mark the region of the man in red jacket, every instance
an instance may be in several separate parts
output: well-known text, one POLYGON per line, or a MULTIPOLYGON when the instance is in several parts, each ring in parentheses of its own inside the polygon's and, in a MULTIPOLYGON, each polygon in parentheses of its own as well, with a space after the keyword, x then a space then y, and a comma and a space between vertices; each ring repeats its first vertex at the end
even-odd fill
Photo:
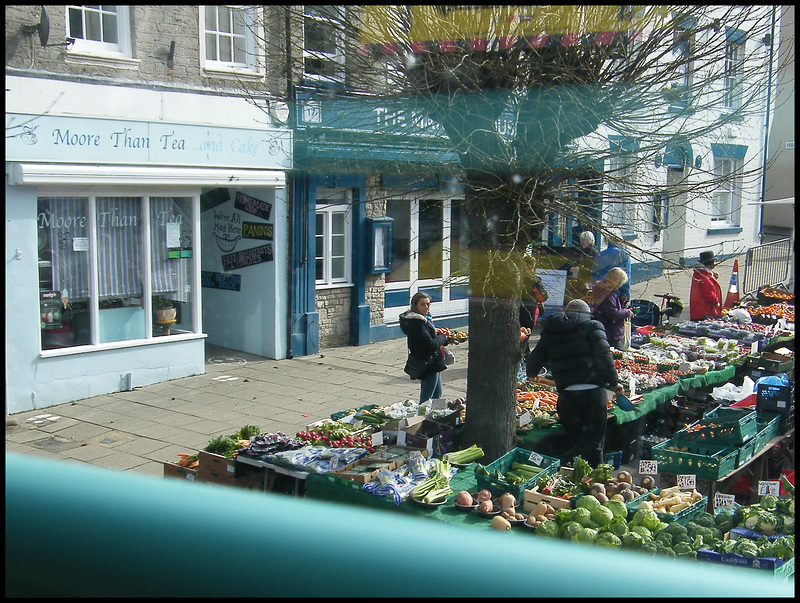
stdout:
POLYGON ((718 281, 719 274, 713 271, 715 264, 715 257, 713 251, 702 251, 699 257, 700 261, 694 267, 690 293, 690 320, 701 320, 709 316, 721 316, 722 301, 721 288, 718 281))

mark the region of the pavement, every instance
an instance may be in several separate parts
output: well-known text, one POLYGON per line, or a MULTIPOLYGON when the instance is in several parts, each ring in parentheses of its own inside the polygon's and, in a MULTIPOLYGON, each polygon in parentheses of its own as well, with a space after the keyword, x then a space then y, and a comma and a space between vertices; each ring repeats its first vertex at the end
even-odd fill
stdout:
MULTIPOLYGON (((405 338, 364 345, 322 349, 319 354, 282 360, 272 360, 206 344, 206 374, 198 375, 6 416, 6 451, 161 477, 164 461, 175 462, 179 453, 196 453, 217 436, 232 434, 246 425, 257 425, 263 433, 283 432, 291 436, 314 421, 330 417, 331 413, 370 404, 388 405, 418 396, 419 386, 402 372, 407 352, 405 338)), ((632 287, 632 297, 661 301, 653 296, 671 291, 685 301, 683 320, 688 319, 688 295, 690 272, 678 271, 632 287)), ((467 354, 470 346, 468 341, 454 348, 458 361, 443 373, 444 397, 449 400, 466 396, 467 354)), ((721 267, 720 283, 726 292, 731 270, 721 267)))

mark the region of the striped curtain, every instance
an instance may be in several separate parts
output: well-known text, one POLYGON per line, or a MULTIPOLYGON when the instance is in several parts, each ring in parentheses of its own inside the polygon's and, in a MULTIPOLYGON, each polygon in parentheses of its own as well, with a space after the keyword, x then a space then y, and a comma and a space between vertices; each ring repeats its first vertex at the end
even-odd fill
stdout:
POLYGON ((184 247, 184 233, 191 230, 191 198, 151 197, 150 201, 151 221, 152 289, 154 294, 167 294, 166 297, 175 301, 188 302, 189 296, 186 285, 190 283, 189 278, 192 259, 188 258, 168 259, 167 225, 170 221, 180 219, 181 237, 181 247, 184 247))
POLYGON ((99 298, 121 297, 143 295, 143 274, 141 254, 142 239, 141 199, 132 197, 98 197, 96 201, 97 223, 97 242, 99 289, 99 298))
POLYGON ((89 261, 89 250, 75 251, 73 245, 74 238, 88 238, 87 198, 39 197, 38 202, 39 217, 38 228, 46 230, 38 237, 42 246, 48 244, 51 252, 52 284, 54 291, 65 291, 69 299, 84 299, 89 297, 89 281, 88 277, 89 261))

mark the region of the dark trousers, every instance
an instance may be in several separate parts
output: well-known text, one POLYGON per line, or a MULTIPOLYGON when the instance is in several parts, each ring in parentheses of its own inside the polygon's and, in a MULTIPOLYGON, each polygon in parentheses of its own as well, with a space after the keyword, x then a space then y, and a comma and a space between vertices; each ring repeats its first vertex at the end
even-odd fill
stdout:
POLYGON ((563 464, 572 463, 574 458, 579 455, 594 468, 602 462, 607 418, 607 392, 603 387, 594 389, 573 391, 561 391, 558 396, 557 409, 561 427, 535 441, 532 447, 535 451, 548 456, 559 458, 563 464))

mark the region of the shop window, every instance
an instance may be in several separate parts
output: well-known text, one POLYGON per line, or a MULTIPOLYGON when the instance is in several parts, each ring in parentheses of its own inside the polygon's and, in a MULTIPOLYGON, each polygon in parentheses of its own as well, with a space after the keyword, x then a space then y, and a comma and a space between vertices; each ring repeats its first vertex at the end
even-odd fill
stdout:
POLYGON ((62 197, 39 197, 38 204, 39 265, 39 287, 41 310, 42 350, 144 339, 194 330, 195 314, 192 300, 194 265, 192 250, 193 198, 108 196, 62 197), (161 320, 157 310, 168 303, 175 310, 169 321, 161 320))
POLYGON ((91 5, 67 5, 66 9, 67 25, 67 36, 76 40, 69 51, 80 53, 97 54, 124 57, 131 57, 131 46, 129 6, 91 5))
POLYGON ((255 10, 251 8, 207 5, 200 11, 201 53, 204 68, 222 70, 240 70, 257 71, 257 49, 255 28, 257 20, 255 10))

